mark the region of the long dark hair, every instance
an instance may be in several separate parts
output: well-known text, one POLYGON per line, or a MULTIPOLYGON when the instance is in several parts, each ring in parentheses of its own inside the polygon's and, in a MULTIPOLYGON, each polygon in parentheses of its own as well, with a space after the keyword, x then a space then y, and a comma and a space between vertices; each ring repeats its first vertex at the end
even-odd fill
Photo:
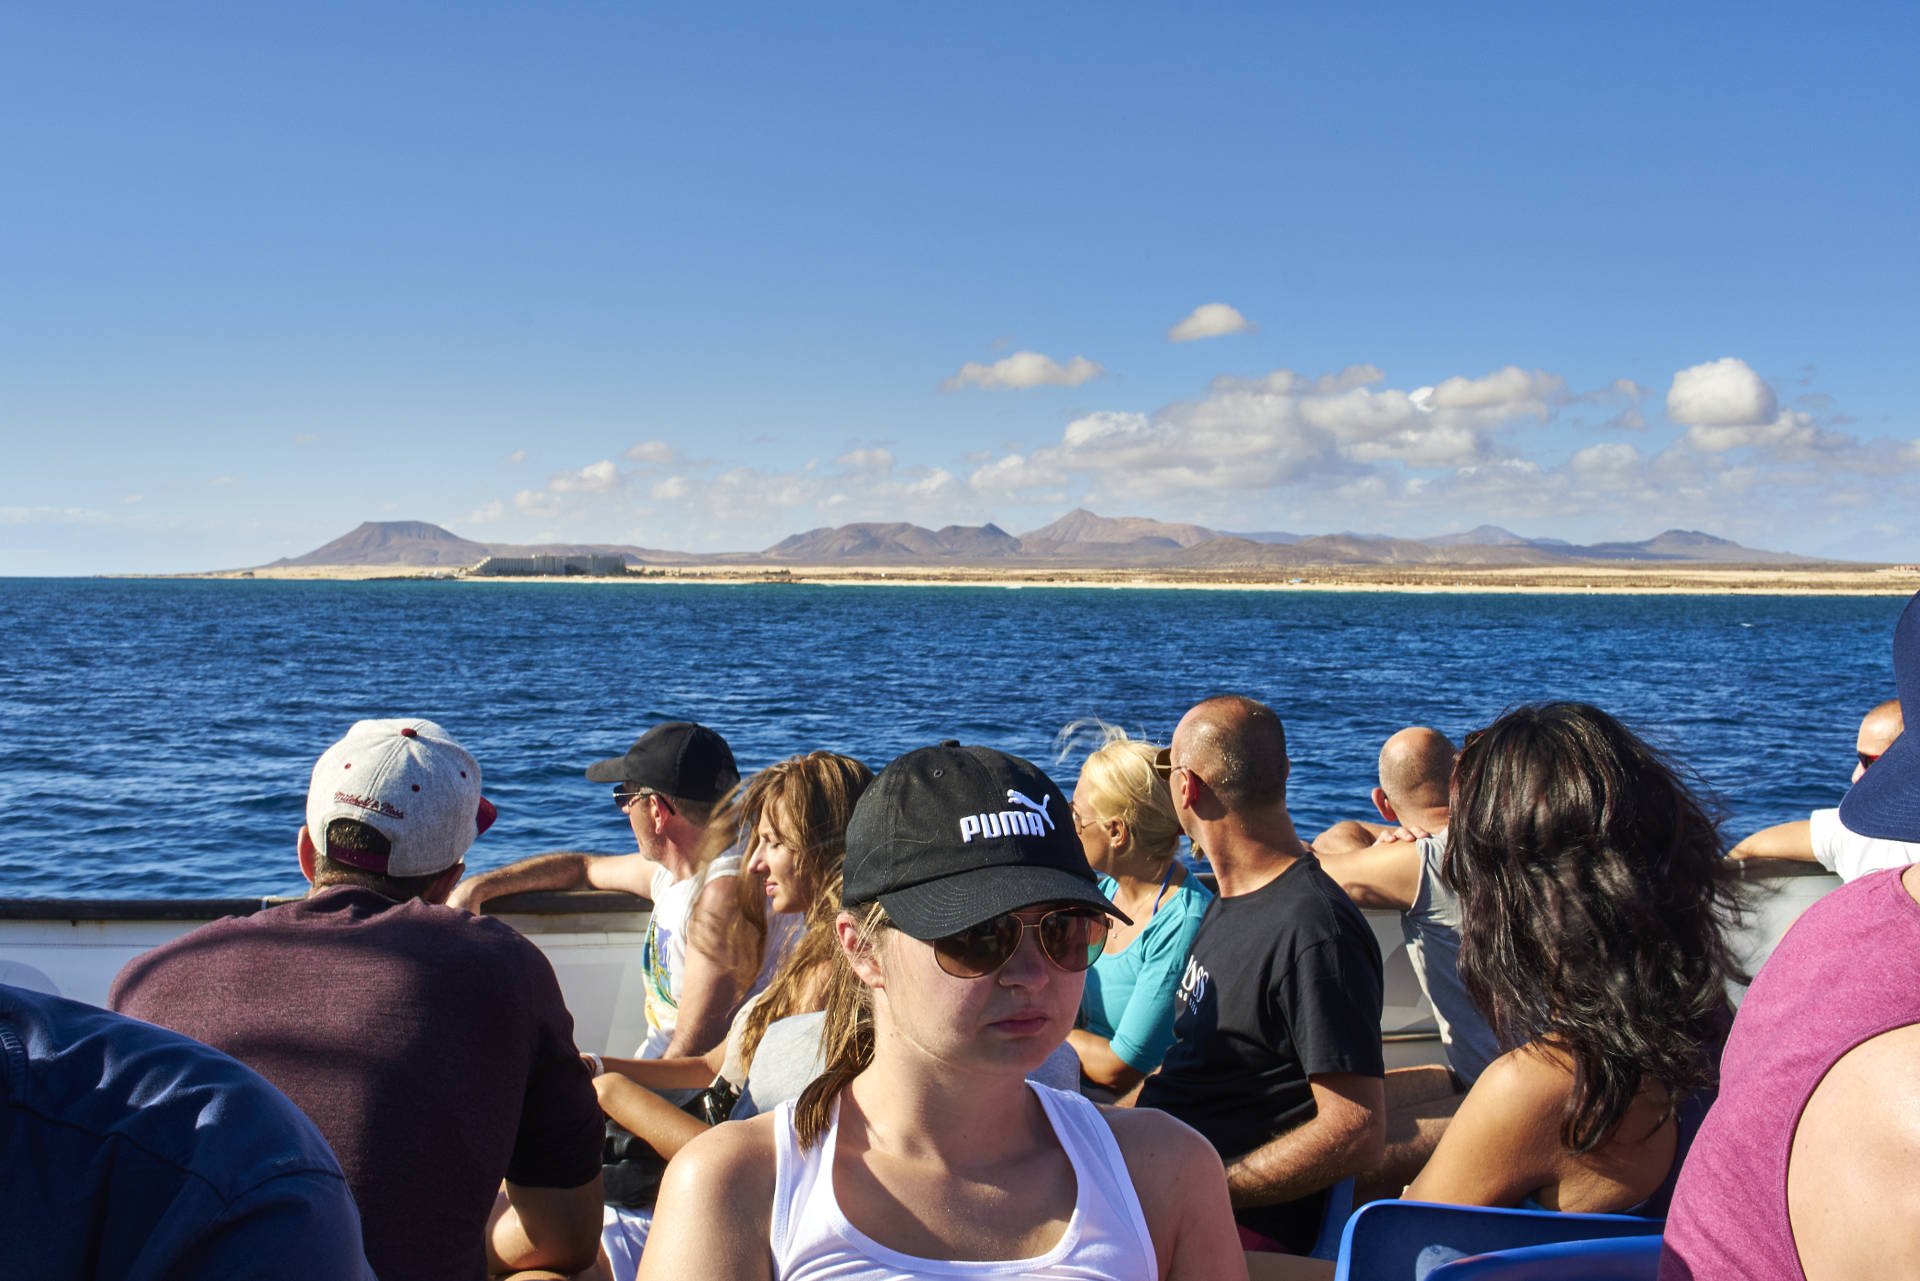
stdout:
POLYGON ((1454 771, 1447 850, 1441 873, 1460 895, 1462 979, 1506 1047, 1539 1041, 1568 1055, 1575 1082, 1563 1115, 1560 1139, 1573 1152, 1591 1152, 1612 1134, 1649 1077, 1665 1086, 1669 1112, 1682 1095, 1715 1082, 1717 1053, 1728 1023, 1727 982, 1745 982, 1726 941, 1742 910, 1736 875, 1723 857, 1717 824, 1668 762, 1612 716, 1587 704, 1553 703, 1519 707, 1468 740, 1454 771))

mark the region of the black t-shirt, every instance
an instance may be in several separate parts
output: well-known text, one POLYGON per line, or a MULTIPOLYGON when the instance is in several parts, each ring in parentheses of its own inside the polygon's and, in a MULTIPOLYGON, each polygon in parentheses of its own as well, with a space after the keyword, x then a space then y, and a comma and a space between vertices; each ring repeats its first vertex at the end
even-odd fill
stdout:
MULTIPOLYGON (((1309 855, 1251 894, 1213 899, 1192 945, 1176 1000, 1175 1043, 1140 1095, 1139 1105, 1163 1108, 1197 1129, 1228 1162, 1309 1120, 1316 1113, 1308 1077, 1325 1074, 1384 1075, 1380 1035, 1383 998, 1382 961, 1377 942, 1362 913, 1309 855)), ((1324 1193, 1286 1204, 1238 1210, 1240 1224, 1302 1252, 1311 1246, 1324 1208, 1324 1193)))

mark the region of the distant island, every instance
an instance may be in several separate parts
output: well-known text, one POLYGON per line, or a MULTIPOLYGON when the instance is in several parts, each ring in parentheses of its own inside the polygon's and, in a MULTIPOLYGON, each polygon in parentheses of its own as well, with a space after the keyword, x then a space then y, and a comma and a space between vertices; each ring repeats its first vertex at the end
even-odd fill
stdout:
POLYGON ((1492 525, 1414 540, 1359 533, 1233 532, 1137 517, 1109 518, 1078 508, 1052 523, 1017 536, 991 524, 930 529, 909 523, 860 523, 808 530, 755 552, 694 553, 621 544, 507 544, 472 541, 427 521, 371 521, 312 551, 257 567, 193 576, 263 578, 499 578, 570 577, 582 579, 1040 585, 1053 584, 1464 590, 1905 593, 1920 585, 1920 567, 1836 562, 1749 547, 1699 531, 1669 530, 1644 540, 1586 545, 1525 537, 1492 525))
POLYGON ((339 566, 471 570, 489 559, 618 558, 628 569, 740 566, 886 566, 938 568, 1128 568, 1205 571, 1342 566, 1528 567, 1674 564, 1760 566, 1831 564, 1788 553, 1759 550, 1696 531, 1669 530, 1647 540, 1582 546, 1551 539, 1529 539, 1492 525, 1418 540, 1352 533, 1309 536, 1285 532, 1237 533, 1134 517, 1109 519, 1078 508, 1050 524, 1016 537, 992 524, 929 529, 908 523, 858 523, 806 531, 757 552, 694 553, 612 544, 495 544, 466 540, 435 524, 416 521, 370 522, 302 556, 275 561, 261 569, 339 566))

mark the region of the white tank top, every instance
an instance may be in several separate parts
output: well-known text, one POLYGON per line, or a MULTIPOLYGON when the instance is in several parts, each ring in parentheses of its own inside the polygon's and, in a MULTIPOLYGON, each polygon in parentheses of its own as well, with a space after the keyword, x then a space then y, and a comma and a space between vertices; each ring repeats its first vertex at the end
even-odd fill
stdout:
POLYGON ((1041 1256, 1011 1261, 948 1261, 923 1259, 896 1252, 868 1238, 846 1219, 833 1192, 832 1175, 838 1128, 838 1102, 825 1138, 805 1152, 799 1148, 794 1129, 795 1102, 783 1102, 777 1109, 776 1187, 772 1211, 770 1237, 777 1281, 898 1281, 900 1277, 1029 1278, 1048 1281, 1155 1281, 1158 1275, 1157 1257, 1125 1162, 1106 1120, 1088 1099, 1030 1082, 1074 1171, 1077 1186, 1074 1211, 1057 1245, 1041 1256))

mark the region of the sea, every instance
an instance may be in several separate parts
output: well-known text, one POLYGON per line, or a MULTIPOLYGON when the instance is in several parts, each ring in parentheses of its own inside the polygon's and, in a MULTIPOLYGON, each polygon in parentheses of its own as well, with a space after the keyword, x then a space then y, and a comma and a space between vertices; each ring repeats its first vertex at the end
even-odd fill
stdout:
POLYGON ((1903 597, 1431 594, 1026 587, 10 579, 0 581, 0 898, 253 896, 301 890, 294 845, 313 759, 360 717, 424 716, 440 723, 474 752, 500 820, 468 854, 475 871, 555 848, 626 853, 632 840, 606 789, 582 774, 661 719, 699 719, 724 733, 745 771, 815 747, 851 753, 877 768, 902 751, 948 738, 995 746, 1042 763, 1069 792, 1088 742, 1061 743, 1067 726, 1096 719, 1164 744, 1184 709, 1210 693, 1241 692, 1270 703, 1285 721, 1292 760, 1290 806, 1304 836, 1347 817, 1369 817, 1377 748, 1394 729, 1424 723, 1458 739, 1520 702, 1578 698, 1617 714, 1694 775, 1724 816, 1728 838, 1838 802, 1853 766, 1853 733, 1864 710, 1892 693, 1890 642, 1903 597))

